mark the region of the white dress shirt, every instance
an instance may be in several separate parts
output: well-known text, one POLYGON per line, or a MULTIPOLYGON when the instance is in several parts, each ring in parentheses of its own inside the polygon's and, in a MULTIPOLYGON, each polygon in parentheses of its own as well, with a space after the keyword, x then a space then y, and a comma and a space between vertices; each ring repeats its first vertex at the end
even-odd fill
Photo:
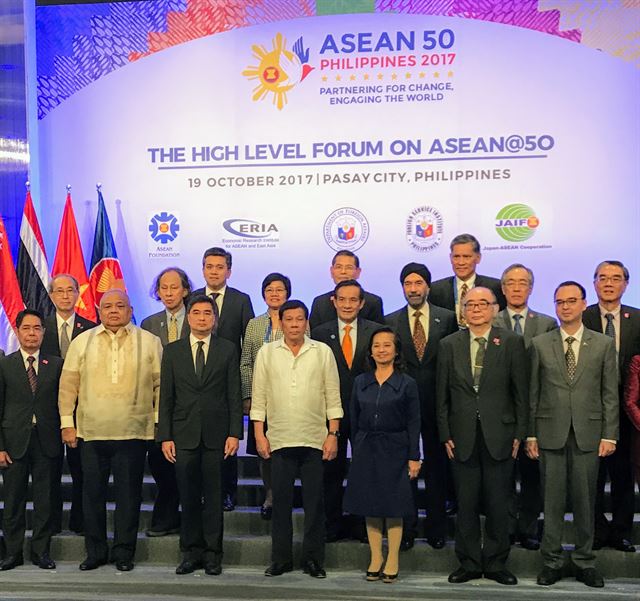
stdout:
POLYGON ((218 315, 222 315, 222 309, 227 286, 225 285, 219 290, 215 291, 210 288, 206 285, 205 292, 206 296, 211 296, 211 294, 216 294, 218 295, 215 300, 218 310, 218 315))

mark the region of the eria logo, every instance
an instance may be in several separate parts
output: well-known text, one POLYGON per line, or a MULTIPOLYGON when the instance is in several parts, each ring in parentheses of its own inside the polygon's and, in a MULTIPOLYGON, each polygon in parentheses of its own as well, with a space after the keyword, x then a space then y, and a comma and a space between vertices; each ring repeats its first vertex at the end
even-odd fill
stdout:
POLYGON ((277 235, 279 231, 276 225, 272 223, 263 223, 247 219, 234 218, 223 221, 223 226, 226 231, 236 236, 247 238, 255 239, 272 237, 277 235))
POLYGON ((511 242, 521 242, 529 239, 535 234, 540 222, 533 209, 527 205, 521 204, 509 204, 504 207, 497 213, 495 226, 497 233, 505 240, 511 242))

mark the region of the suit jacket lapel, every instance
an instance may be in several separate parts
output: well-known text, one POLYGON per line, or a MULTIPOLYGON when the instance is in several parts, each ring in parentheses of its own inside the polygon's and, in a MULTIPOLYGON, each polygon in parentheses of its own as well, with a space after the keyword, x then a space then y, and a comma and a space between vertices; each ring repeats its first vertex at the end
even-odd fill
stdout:
POLYGON ((502 319, 505 328, 512 331, 513 330, 513 326, 512 321, 507 310, 505 308, 502 313, 502 319))
MULTIPOLYGON (((335 357, 337 358, 337 362, 340 363, 340 369, 349 370, 342 348, 340 341, 340 335, 337 318, 329 321, 331 330, 330 337, 330 342, 329 346, 331 347, 335 357)), ((355 363, 355 353, 354 356, 352 364, 355 363)), ((357 336, 358 340, 360 339, 359 333, 357 336)), ((359 327, 357 331, 359 332, 359 327)), ((356 350, 357 352, 357 345, 356 350)))
POLYGON ((574 383, 569 380, 566 364, 565 354, 562 336, 559 329, 554 335, 553 344, 553 351, 556 357, 556 359, 560 367, 560 370, 567 384, 571 385, 574 383))
POLYGON ((400 315, 398 322, 398 335, 401 340, 404 354, 407 361, 419 367, 420 363, 417 356, 409 324, 409 314, 405 307, 400 315))
POLYGON ((15 368, 25 388, 30 394, 31 388, 22 355, 20 351, 17 351, 14 356, 15 364, 16 364, 15 368))
MULTIPOLYGON (((479 384, 479 388, 482 388, 483 384, 488 373, 491 373, 498 354, 500 351, 499 347, 501 343, 501 339, 500 330, 492 328, 487 339, 482 371, 479 384)), ((470 355, 470 349, 469 351, 469 357, 470 355)))
POLYGON ((470 387, 473 388, 473 372, 471 363, 470 342, 470 334, 468 329, 460 331, 460 335, 456 336, 455 343, 457 347, 455 351, 456 355, 462 358, 461 367, 463 374, 465 380, 470 387))
POLYGON ((163 347, 168 344, 168 326, 166 317, 166 313, 159 316, 159 337, 161 341, 163 347))
POLYGON ((439 341, 442 337, 441 332, 442 326, 440 318, 434 315, 433 305, 429 305, 429 329, 427 343, 424 354, 422 359, 422 363, 425 364, 432 360, 435 355, 439 341))
POLYGON ((590 344, 593 336, 590 330, 585 327, 584 329, 579 351, 575 377, 573 381, 574 385, 578 381, 584 370, 587 362, 590 356, 591 348, 590 344))

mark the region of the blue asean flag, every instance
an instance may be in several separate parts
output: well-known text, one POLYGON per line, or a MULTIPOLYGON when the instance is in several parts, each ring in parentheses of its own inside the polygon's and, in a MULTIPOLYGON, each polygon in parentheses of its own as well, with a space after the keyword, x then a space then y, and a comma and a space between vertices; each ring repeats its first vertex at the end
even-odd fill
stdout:
POLYGON ((116 288, 127 292, 120 264, 118 259, 113 237, 102 193, 98 186, 98 208, 89 280, 92 293, 95 300, 96 307, 99 308, 101 296, 109 290, 116 288))

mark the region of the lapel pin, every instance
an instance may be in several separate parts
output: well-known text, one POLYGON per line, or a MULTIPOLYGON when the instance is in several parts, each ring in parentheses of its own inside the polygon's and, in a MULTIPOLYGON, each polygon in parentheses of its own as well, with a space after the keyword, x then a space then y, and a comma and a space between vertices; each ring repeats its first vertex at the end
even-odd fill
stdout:
POLYGON ((48 360, 44 359, 40 362, 43 363, 41 364, 48 365, 48 360))
POLYGON ((337 339, 335 338, 337 337, 333 334, 331 334, 330 338, 333 340, 337 339))
POLYGON ((499 337, 497 337, 493 339, 493 341, 494 345, 499 346, 500 346, 501 341, 499 337))
POLYGON ((624 315, 624 317, 628 319, 630 316, 631 315, 627 312, 625 312, 624 315))
POLYGON ((434 319, 435 323, 440 323, 441 319, 440 321, 440 318, 437 317, 434 319))

